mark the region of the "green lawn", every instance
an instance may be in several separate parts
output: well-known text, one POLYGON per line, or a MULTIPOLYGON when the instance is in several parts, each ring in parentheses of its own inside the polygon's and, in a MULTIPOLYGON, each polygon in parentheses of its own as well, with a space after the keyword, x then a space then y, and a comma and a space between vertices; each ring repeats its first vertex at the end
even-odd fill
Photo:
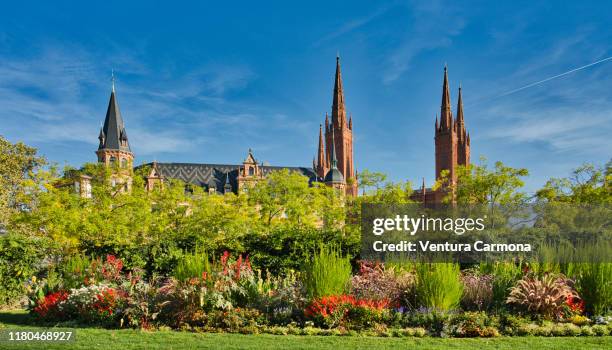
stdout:
MULTIPOLYGON (((387 349, 474 349, 485 350, 489 349, 508 350, 528 349, 532 350, 549 349, 612 349, 612 337, 574 337, 552 338, 530 337, 506 337, 491 339, 460 339, 345 337, 252 335, 222 334, 208 334, 168 331, 145 332, 136 330, 110 330, 90 328, 78 328, 76 332, 76 342, 60 344, 46 343, 16 344, 0 343, 0 349, 255 349, 259 350, 270 349, 387 349)), ((27 325, 27 315, 21 312, 0 312, 0 321, 3 325, 3 330, 12 329, 19 330, 44 329, 27 325)))

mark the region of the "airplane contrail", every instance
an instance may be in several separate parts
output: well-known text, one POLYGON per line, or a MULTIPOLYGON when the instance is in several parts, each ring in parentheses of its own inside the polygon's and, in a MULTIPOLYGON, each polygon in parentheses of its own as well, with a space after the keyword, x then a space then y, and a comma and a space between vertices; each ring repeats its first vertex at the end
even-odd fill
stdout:
POLYGON ((605 58, 589 64, 579 67, 557 75, 529 84, 507 92, 497 96, 497 97, 501 97, 509 95, 523 90, 532 87, 549 81, 555 79, 572 73, 604 62, 610 60, 612 60, 612 56, 605 58))

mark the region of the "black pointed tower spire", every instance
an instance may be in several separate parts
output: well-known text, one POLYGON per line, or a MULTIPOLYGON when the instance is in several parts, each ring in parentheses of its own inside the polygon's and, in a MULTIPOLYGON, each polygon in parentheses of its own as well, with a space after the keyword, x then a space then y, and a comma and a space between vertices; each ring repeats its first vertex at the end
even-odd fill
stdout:
POLYGON ((99 150, 107 149, 110 150, 116 150, 128 152, 131 152, 123 119, 122 118, 116 96, 115 87, 115 78, 113 72, 112 79, 112 88, 105 119, 99 138, 101 139, 99 150))
POLYGON ((100 142, 97 152, 99 162, 103 162, 109 165, 115 162, 121 162, 121 167, 126 168, 131 167, 133 157, 124 123, 116 96, 115 83, 115 76, 113 71, 112 76, 112 84, 111 93, 103 126, 100 131, 98 138, 100 142))

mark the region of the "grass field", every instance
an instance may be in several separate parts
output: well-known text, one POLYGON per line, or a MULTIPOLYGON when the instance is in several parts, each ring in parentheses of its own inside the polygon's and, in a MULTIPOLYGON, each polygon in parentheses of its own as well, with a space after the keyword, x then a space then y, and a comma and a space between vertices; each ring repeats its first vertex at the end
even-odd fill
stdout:
MULTIPOLYGON (((425 349, 474 349, 485 350, 492 349, 501 350, 506 349, 510 350, 527 349, 533 350, 548 349, 612 349, 612 337, 564 337, 554 338, 532 337, 504 337, 492 339, 451 339, 429 338, 400 338, 293 336, 220 334, 208 334, 168 331, 147 332, 136 330, 111 330, 92 328, 77 328, 76 333, 76 341, 68 343, 40 343, 18 344, 0 343, 0 349, 254 349, 258 350, 271 349, 425 349)), ((27 316, 22 312, 1 312, 0 319, 4 330, 43 330, 44 328, 27 326, 27 316)))

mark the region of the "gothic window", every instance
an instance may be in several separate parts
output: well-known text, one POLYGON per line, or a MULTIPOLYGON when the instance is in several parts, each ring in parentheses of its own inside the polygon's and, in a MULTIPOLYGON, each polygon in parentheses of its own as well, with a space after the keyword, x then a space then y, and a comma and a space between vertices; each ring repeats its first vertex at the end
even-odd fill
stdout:
POLYGON ((116 157, 115 156, 111 156, 109 160, 109 162, 111 166, 115 165, 116 161, 116 157))
POLYGON ((249 167, 249 176, 253 176, 254 174, 254 169, 255 171, 254 167, 249 167))

